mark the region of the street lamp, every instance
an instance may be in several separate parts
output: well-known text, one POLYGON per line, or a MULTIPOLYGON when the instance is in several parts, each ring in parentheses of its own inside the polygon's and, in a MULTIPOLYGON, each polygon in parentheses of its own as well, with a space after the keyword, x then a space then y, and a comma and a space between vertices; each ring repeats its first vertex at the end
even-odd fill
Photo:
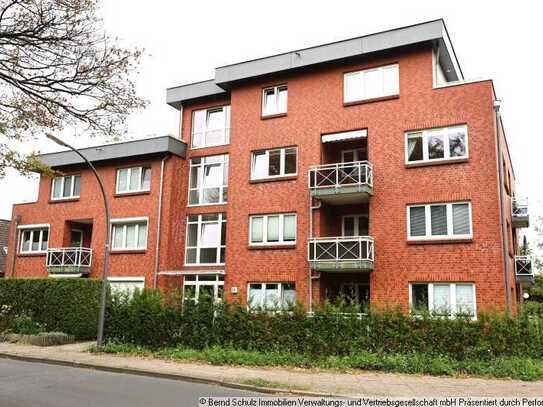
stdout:
POLYGON ((45 136, 60 146, 68 148, 74 152, 86 162, 95 175, 101 191, 104 203, 106 223, 106 238, 104 248, 104 262, 102 276, 101 298, 99 315, 97 339, 97 348, 100 349, 103 344, 104 328, 107 292, 107 279, 109 263, 110 239, 110 214, 109 203, 101 177, 94 166, 80 151, 53 135, 49 134, 45 136))

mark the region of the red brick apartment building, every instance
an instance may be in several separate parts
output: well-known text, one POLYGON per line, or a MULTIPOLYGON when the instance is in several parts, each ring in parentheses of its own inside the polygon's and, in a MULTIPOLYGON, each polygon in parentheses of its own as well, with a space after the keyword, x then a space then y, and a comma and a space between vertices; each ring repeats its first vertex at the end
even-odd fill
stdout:
MULTIPOLYGON (((102 175, 113 207, 110 284, 119 289, 154 287, 182 287, 185 298, 197 299, 206 293, 253 306, 278 307, 295 299, 310 310, 315 303, 343 294, 358 302, 379 307, 398 304, 406 311, 411 307, 450 312, 513 308, 522 298, 522 285, 532 281, 531 258, 520 255, 516 230, 529 225, 527 206, 515 196, 514 174, 492 80, 465 81, 443 20, 438 20, 217 68, 213 79, 167 89, 167 103, 179 111, 179 138, 163 137, 83 149, 102 175)), ((14 206, 6 277, 68 276, 98 278, 102 272, 105 229, 101 197, 94 176, 72 151, 42 155, 42 160, 65 175, 56 179, 41 178, 38 202, 14 206)))

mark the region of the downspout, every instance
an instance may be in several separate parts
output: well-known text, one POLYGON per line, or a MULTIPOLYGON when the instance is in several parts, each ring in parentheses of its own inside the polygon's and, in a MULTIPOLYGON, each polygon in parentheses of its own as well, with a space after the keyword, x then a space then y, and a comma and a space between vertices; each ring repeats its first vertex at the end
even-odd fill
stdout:
POLYGON ((162 200, 163 196, 164 172, 165 162, 172 156, 167 153, 161 161, 160 177, 159 194, 158 206, 157 223, 156 241, 155 256, 155 260, 153 282, 153 288, 156 289, 158 285, 158 276, 160 264, 160 254, 161 232, 161 224, 162 208, 163 204, 162 200))
MULTIPOLYGON (((318 209, 322 206, 322 202, 320 200, 317 206, 313 206, 313 200, 310 193, 309 200, 309 239, 313 238, 313 210, 318 209)), ((312 279, 313 281, 311 265, 310 267, 309 265, 308 272, 308 312, 311 313, 312 311, 312 297, 313 293, 312 286, 312 279)))
POLYGON ((502 247, 503 257, 504 283, 506 294, 506 309, 509 313, 511 309, 510 299, 509 273, 508 248, 508 232, 505 221, 504 188, 503 159, 502 149, 500 137, 500 112, 499 114, 500 105, 499 100, 494 100, 494 107, 496 123, 496 137, 498 160, 497 158, 498 170, 499 193, 500 215, 500 223, 502 231, 502 247))
POLYGON ((21 215, 16 215, 14 218, 15 223, 14 230, 14 245, 12 251, 13 251, 12 264, 12 268, 11 277, 14 278, 16 277, 16 260, 18 251, 19 241, 18 242, 19 234, 18 226, 20 225, 21 219, 21 215))

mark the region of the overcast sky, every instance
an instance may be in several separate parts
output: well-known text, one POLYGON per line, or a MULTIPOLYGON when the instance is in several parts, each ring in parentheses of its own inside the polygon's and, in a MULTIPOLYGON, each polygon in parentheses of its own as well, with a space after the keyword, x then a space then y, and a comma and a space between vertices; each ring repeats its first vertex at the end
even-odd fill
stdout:
MULTIPOLYGON (((165 104, 166 87, 212 78, 215 67, 223 65, 439 18, 444 18, 463 71, 466 78, 493 78, 501 105, 517 181, 517 195, 528 195, 533 215, 536 210, 542 213, 543 185, 540 166, 542 149, 540 96, 543 92, 541 69, 543 61, 540 45, 543 38, 541 11, 537 2, 525 2, 467 1, 442 2, 438 1, 316 1, 233 1, 103 0, 103 15, 108 33, 122 39, 125 44, 144 48, 147 56, 143 61, 140 75, 135 79, 141 95, 150 101, 150 107, 127 121, 130 135, 137 138, 176 133, 177 117, 174 109, 165 104)), ((36 199, 37 184, 10 173, 0 183, 0 218, 11 218, 11 204, 36 199)), ((52 151, 58 149, 47 140, 39 140, 20 147, 25 150, 52 151)), ((104 142, 80 136, 71 140, 79 147, 104 142)))

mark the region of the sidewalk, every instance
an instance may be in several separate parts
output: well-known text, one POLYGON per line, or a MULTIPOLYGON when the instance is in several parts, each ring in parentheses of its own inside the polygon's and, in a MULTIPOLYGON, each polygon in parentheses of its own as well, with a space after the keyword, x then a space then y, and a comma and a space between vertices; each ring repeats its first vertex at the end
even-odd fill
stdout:
POLYGON ((258 384, 262 384, 269 393, 271 384, 281 392, 290 392, 302 394, 356 396, 379 396, 402 397, 425 396, 439 397, 452 396, 543 396, 543 381, 535 382, 470 378, 455 378, 394 374, 358 371, 351 373, 338 373, 334 372, 291 368, 253 368, 226 366, 215 366, 198 363, 187 363, 148 358, 102 354, 93 354, 86 352, 90 343, 49 347, 42 347, 5 343, 0 343, 0 357, 7 357, 71 365, 136 374, 140 374, 224 385, 259 391, 265 390, 258 384))

